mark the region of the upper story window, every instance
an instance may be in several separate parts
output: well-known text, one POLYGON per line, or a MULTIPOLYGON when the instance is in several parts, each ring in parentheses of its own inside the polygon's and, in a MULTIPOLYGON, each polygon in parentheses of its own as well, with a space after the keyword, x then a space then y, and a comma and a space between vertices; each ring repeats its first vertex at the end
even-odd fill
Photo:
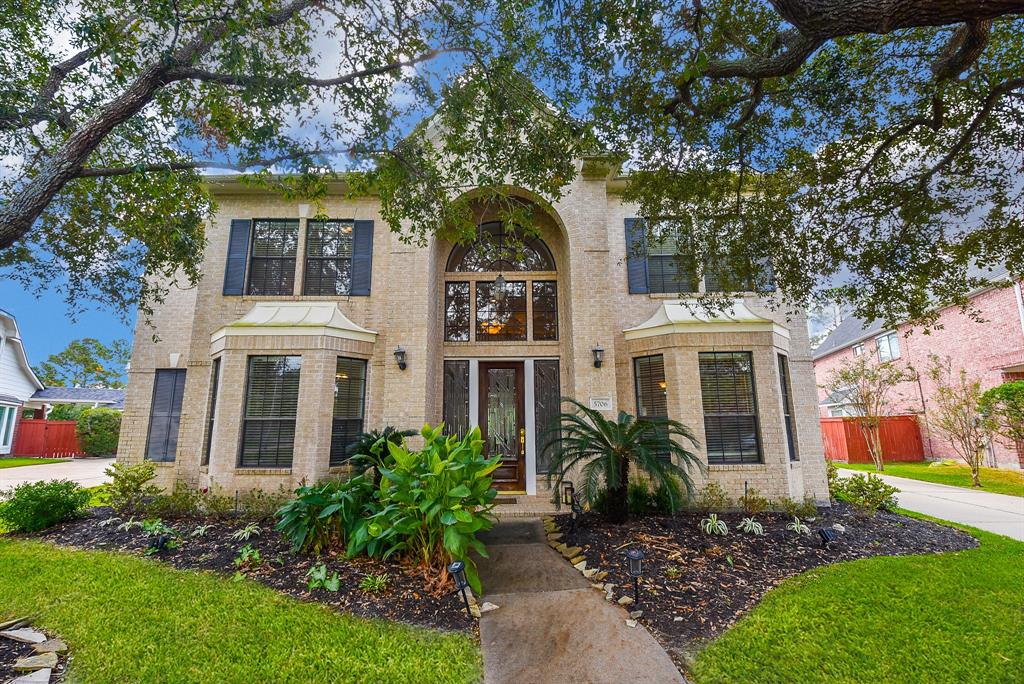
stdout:
POLYGON ((293 295, 299 227, 299 220, 254 220, 253 225, 252 246, 247 293, 254 295, 293 295))
POLYGON ((858 357, 862 355, 864 351, 863 343, 858 343, 853 346, 852 350, 855 357, 858 357))
POLYGON ((305 252, 306 257, 303 290, 304 295, 346 295, 350 293, 353 244, 353 221, 332 220, 328 221, 316 221, 310 220, 307 224, 305 252))
POLYGON ((450 342, 489 341, 553 341, 558 339, 558 292, 554 260, 548 247, 539 239, 507 231, 503 223, 490 223, 480 226, 477 240, 471 244, 455 246, 447 262, 448 279, 444 293, 445 340, 450 342))
POLYGON ((876 345, 880 362, 886 362, 898 359, 901 357, 900 345, 897 332, 891 332, 876 338, 876 345))

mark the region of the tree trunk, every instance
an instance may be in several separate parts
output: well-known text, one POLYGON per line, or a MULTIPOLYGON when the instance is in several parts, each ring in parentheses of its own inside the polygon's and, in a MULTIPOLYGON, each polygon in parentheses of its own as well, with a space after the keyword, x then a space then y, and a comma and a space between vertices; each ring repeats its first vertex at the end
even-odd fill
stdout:
POLYGON ((626 522, 629 517, 628 492, 628 483, 629 463, 628 459, 620 458, 617 465, 612 465, 619 468, 619 487, 608 489, 608 520, 614 524, 621 524, 626 522))

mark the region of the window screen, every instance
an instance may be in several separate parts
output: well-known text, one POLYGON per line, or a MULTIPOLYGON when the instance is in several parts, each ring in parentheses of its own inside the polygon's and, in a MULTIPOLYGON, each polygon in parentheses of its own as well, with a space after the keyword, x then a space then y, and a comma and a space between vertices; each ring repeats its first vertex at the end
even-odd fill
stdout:
POLYGON ((214 427, 217 397, 218 393, 221 358, 213 359, 211 375, 211 387, 208 399, 208 416, 206 433, 203 450, 202 465, 209 465, 213 431, 214 427))
POLYGON ((789 457, 791 461, 799 460, 796 446, 795 427, 793 413, 791 382, 788 358, 782 354, 778 354, 778 358, 780 381, 783 403, 784 416, 789 457))
POLYGON ((301 356, 254 356, 249 358, 243 431, 240 459, 240 467, 290 467, 292 462, 301 362, 301 356))
POLYGON ((353 221, 331 220, 329 221, 311 221, 307 222, 306 255, 303 292, 307 295, 347 295, 351 292, 353 240, 353 221))
POLYGON ((445 340, 450 341, 469 341, 470 337, 470 282, 448 282, 445 287, 445 340))
POLYGON ((367 365, 365 360, 338 357, 337 362, 335 380, 335 395, 330 454, 330 466, 341 465, 348 457, 347 450, 364 430, 364 419, 366 372, 367 365))
POLYGON ((699 354, 699 364, 708 462, 714 464, 761 463, 761 451, 755 395, 751 352, 705 352, 699 354))
POLYGON ((298 220, 264 220, 258 219, 253 221, 253 233, 248 295, 293 295, 299 224, 298 220))
POLYGON ((186 371, 182 369, 157 369, 155 373, 154 387, 146 449, 146 458, 153 461, 170 462, 175 460, 186 371))
POLYGON ((558 320, 557 285, 556 281, 532 281, 532 300, 533 340, 558 340, 558 320))

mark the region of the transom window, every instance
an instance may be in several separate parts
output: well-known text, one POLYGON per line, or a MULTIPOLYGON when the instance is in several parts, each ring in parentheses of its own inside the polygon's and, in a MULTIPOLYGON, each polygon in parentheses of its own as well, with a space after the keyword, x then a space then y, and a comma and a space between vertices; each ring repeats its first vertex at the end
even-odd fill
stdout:
POLYGON ((506 231, 502 223, 488 223, 480 227, 477 240, 471 244, 455 246, 448 260, 449 281, 445 283, 444 309, 445 323, 445 340, 449 342, 520 341, 556 341, 558 337, 558 292, 554 260, 549 249, 541 240, 506 231))

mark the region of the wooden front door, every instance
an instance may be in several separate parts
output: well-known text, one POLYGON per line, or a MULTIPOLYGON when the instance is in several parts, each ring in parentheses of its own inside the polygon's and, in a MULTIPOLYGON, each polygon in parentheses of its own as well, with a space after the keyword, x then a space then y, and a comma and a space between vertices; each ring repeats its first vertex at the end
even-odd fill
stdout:
POLYGON ((484 452, 490 457, 501 455, 501 464, 493 473, 495 488, 504 491, 525 491, 525 411, 524 362, 479 362, 479 423, 484 443, 484 452))

